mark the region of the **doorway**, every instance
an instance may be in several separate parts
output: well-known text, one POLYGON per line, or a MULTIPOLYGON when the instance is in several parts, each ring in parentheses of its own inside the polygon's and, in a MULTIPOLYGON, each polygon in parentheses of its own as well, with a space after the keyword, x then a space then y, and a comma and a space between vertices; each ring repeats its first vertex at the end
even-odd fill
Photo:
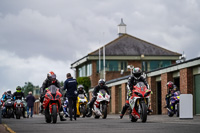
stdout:
POLYGON ((162 114, 162 105, 161 92, 161 81, 158 81, 157 84, 157 114, 162 114))
POLYGON ((175 84, 180 92, 180 77, 176 77, 175 79, 174 77, 174 86, 175 84))
POLYGON ((194 78, 194 82, 195 96, 195 113, 196 115, 200 115, 200 105, 199 107, 200 103, 200 96, 199 98, 200 94, 200 81, 199 83, 200 79, 200 75, 195 75, 194 78))

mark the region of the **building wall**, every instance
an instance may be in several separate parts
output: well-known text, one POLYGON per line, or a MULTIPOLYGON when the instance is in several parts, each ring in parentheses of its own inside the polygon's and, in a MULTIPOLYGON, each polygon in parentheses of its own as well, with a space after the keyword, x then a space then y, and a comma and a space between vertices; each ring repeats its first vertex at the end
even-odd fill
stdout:
POLYGON ((193 75, 192 68, 183 68, 185 69, 181 69, 180 72, 180 92, 183 94, 193 94, 193 75))
POLYGON ((133 59, 132 61, 128 61, 128 65, 134 65, 132 66, 142 68, 142 64, 140 60, 136 60, 134 61, 133 59))
MULTIPOLYGON (((173 81, 173 77, 172 73, 163 73, 165 74, 161 74, 161 94, 162 104, 161 108, 163 108, 166 104, 165 98, 167 93, 168 92, 167 87, 166 85, 168 81, 173 81)), ((163 109, 162 112, 162 114, 167 114, 167 109, 163 109)))
POLYGON ((91 82, 91 86, 92 88, 96 86, 98 83, 99 78, 99 74, 97 73, 96 62, 97 61, 93 61, 91 62, 92 64, 92 75, 90 77, 91 82))
POLYGON ((150 107, 153 111, 152 115, 153 114, 157 114, 157 101, 156 103, 157 99, 157 94, 156 96, 157 92, 156 83, 156 78, 154 77, 149 77, 148 76, 147 81, 149 85, 151 90, 152 90, 153 94, 151 94, 150 99, 150 107))

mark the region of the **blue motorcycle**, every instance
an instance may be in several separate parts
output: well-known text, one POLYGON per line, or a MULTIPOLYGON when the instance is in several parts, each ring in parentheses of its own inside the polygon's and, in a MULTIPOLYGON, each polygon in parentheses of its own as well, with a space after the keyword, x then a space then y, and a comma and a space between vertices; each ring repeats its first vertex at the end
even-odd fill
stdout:
POLYGON ((181 92, 177 91, 175 93, 174 92, 170 98, 170 104, 168 108, 167 107, 168 112, 168 116, 170 117, 174 117, 173 116, 175 113, 178 118, 179 116, 179 105, 180 93, 181 92))
POLYGON ((68 99, 66 96, 63 106, 63 110, 65 117, 69 117, 69 112, 68 114, 69 110, 69 106, 68 99))

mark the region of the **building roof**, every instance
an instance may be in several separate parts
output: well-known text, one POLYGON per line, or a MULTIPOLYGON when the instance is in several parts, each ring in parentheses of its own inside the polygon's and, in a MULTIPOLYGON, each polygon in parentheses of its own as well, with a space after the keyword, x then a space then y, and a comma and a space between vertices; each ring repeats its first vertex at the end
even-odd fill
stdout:
MULTIPOLYGON (((111 42, 105 45, 105 55, 108 56, 139 56, 143 55, 148 56, 181 56, 181 54, 179 53, 174 52, 163 48, 154 44, 148 42, 135 37, 128 34, 123 34, 123 35, 119 37, 111 42)), ((99 49, 97 49, 97 50, 87 55, 94 56, 98 56, 99 54, 99 49)), ((101 56, 103 53, 103 46, 101 49, 101 56)))

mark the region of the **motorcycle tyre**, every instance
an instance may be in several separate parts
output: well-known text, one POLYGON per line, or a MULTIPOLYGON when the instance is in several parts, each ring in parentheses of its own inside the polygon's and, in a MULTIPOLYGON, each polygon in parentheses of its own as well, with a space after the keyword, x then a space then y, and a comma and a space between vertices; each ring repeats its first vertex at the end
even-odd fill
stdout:
POLYGON ((142 109, 142 112, 140 116, 142 121, 142 122, 146 122, 147 118, 147 107, 145 103, 143 102, 141 102, 140 105, 142 109))
POLYGON ((172 112, 168 111, 168 115, 169 117, 173 117, 174 114, 172 112))
POLYGON ((45 111, 45 119, 47 123, 51 123, 51 117, 49 113, 49 109, 47 108, 45 111))
POLYGON ((21 113, 19 108, 16 108, 16 119, 20 119, 20 118, 21 114, 20 116, 21 113))
POLYGON ((86 106, 84 105, 81 106, 82 110, 82 117, 84 118, 86 115, 86 106))
POLYGON ((105 119, 107 118, 107 105, 105 104, 101 107, 103 108, 102 111, 102 118, 105 119))
POLYGON ((56 123, 57 121, 57 107, 58 106, 54 105, 52 107, 52 113, 53 123, 56 123))

